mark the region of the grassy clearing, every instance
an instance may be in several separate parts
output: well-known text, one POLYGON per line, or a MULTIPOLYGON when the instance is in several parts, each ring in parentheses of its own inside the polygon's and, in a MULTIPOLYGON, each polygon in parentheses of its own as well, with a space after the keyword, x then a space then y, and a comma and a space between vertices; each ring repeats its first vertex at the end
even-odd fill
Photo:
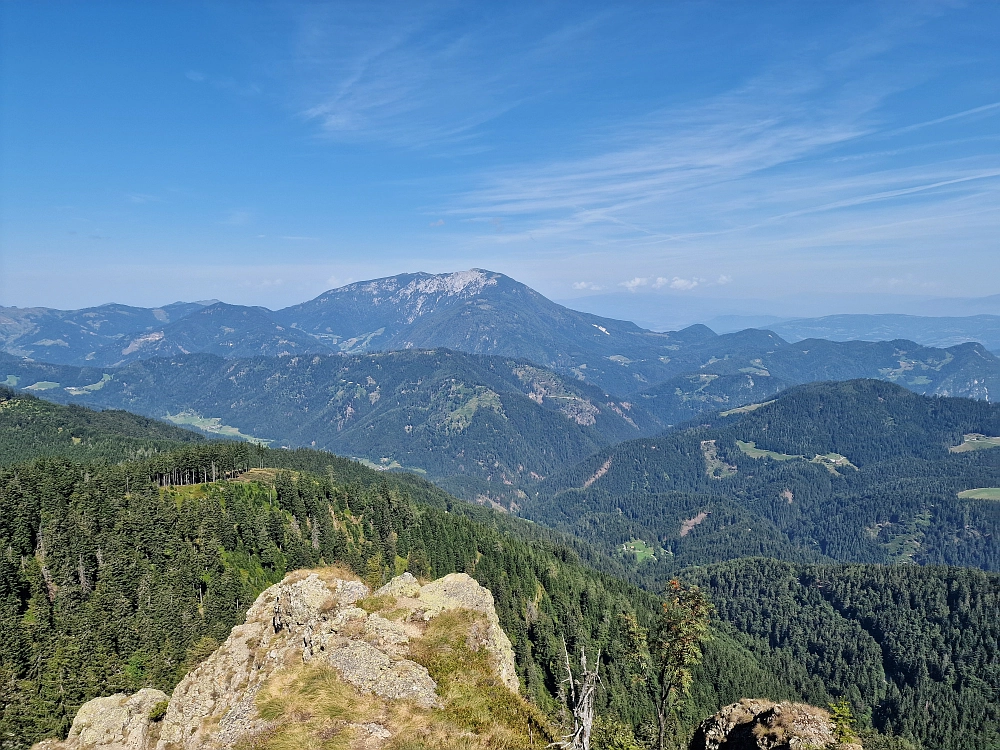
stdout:
MULTIPOLYGON (((806 460, 804 455, 785 454, 757 448, 754 442, 737 441, 737 445, 742 453, 754 459, 767 458, 780 461, 801 460, 806 460)), ((845 456, 833 452, 825 454, 818 454, 808 462, 823 466, 834 475, 840 476, 838 469, 849 468, 857 470, 856 466, 845 456)))
POLYGON ((386 750, 541 750, 555 739, 543 715, 520 697, 510 692, 495 674, 485 649, 472 650, 469 645, 471 631, 482 627, 481 616, 463 609, 438 614, 427 626, 423 636, 411 642, 411 658, 425 666, 437 684, 442 708, 423 709, 408 701, 393 701, 361 693, 341 679, 334 668, 315 663, 286 670, 273 677, 257 697, 258 714, 272 726, 265 733, 239 742, 235 750, 359 750, 373 746, 373 739, 364 724, 377 724, 389 732, 390 737, 378 745, 386 750))
POLYGON ((963 441, 960 445, 950 447, 948 452, 955 453, 959 453, 1000 447, 1000 437, 992 437, 976 433, 971 433, 963 435, 963 441))
POLYGON ((167 414, 165 419, 177 425, 195 427, 206 432, 240 439, 252 443, 267 446, 274 440, 259 438, 242 433, 238 428, 223 424, 221 418, 205 417, 191 410, 185 410, 176 415, 167 414))
POLYGON ((413 466, 407 466, 400 463, 395 459, 384 457, 380 459, 378 463, 362 457, 352 456, 351 459, 360 463, 368 468, 380 471, 402 470, 423 475, 427 474, 426 469, 413 466))
POLYGON ((476 386, 472 388, 463 384, 457 384, 451 388, 449 395, 450 401, 459 400, 459 405, 447 414, 441 426, 448 432, 460 433, 470 424, 477 411, 481 409, 493 411, 502 417, 505 417, 502 403, 499 394, 483 386, 476 386))
POLYGON ((737 467, 726 462, 718 457, 718 451, 715 440, 706 440, 701 442, 701 448, 705 462, 706 468, 706 474, 713 479, 723 479, 736 475, 737 471, 737 467))
POLYGON ((754 441, 745 442, 743 441, 737 441, 737 445, 742 453, 754 459, 764 458, 768 458, 779 461, 785 461, 799 459, 804 459, 804 455, 797 455, 785 454, 767 450, 756 448, 754 441))
POLYGON ((726 417, 738 414, 748 413, 767 405, 774 403, 775 399, 770 401, 762 402, 739 407, 721 412, 719 416, 726 417))
POLYGON ((834 475, 840 476, 838 469, 849 468, 858 471, 857 467, 846 457, 840 454, 830 452, 826 454, 818 454, 809 462, 823 466, 834 475))
POLYGON ((60 387, 59 382, 47 381, 40 381, 24 388, 24 390, 31 391, 43 391, 55 389, 60 387))
POLYGON ((64 389, 71 395, 77 396, 84 395, 101 390, 107 382, 109 382, 112 378, 111 374, 104 373, 101 380, 83 387, 68 387, 64 389))
POLYGON ((958 497, 964 499, 993 500, 1000 500, 1000 487, 991 487, 989 488, 980 488, 963 491, 958 493, 958 497))
POLYGON ((637 563, 641 563, 647 560, 656 560, 655 549, 642 540, 637 539, 624 543, 622 549, 624 553, 634 555, 637 563))
POLYGON ((900 532, 891 538, 889 542, 882 545, 888 554, 892 563, 912 563, 914 556, 920 548, 926 528, 931 525, 931 511, 923 511, 915 516, 909 521, 901 525, 900 532))

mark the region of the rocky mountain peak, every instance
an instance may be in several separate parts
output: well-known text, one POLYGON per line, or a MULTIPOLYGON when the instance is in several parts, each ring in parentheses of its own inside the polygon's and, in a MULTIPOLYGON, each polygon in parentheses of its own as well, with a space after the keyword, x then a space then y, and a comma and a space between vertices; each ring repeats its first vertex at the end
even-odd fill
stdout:
POLYGON ((329 737, 345 733, 350 743, 377 748, 402 730, 401 716, 423 715, 431 726, 452 699, 453 691, 444 691, 429 671, 442 648, 465 651, 468 661, 488 664, 487 691, 503 691, 509 700, 528 710, 519 697, 512 645, 499 624, 491 593, 466 574, 452 574, 424 585, 406 572, 371 594, 366 584, 331 568, 293 573, 263 592, 248 611, 245 623, 234 628, 225 643, 180 682, 169 698, 158 690, 144 689, 132 696, 120 695, 94 699, 80 708, 66 741, 47 740, 34 746, 36 750, 221 750, 247 745, 266 747, 270 739, 283 735, 329 737), (325 717, 301 704, 319 701, 325 717))

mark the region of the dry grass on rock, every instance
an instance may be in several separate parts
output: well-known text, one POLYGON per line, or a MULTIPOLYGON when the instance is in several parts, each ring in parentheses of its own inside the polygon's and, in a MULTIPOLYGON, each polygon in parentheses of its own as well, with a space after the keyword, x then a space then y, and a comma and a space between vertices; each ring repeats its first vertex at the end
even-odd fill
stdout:
POLYGON ((445 611, 427 623, 422 636, 410 642, 410 658, 426 667, 438 686, 441 708, 424 709, 409 701, 393 700, 362 694, 343 680, 334 668, 316 663, 282 671, 269 681, 257 698, 258 713, 270 726, 265 732, 244 740, 236 750, 370 750, 542 750, 553 738, 543 715, 502 683, 494 670, 487 650, 479 645, 480 633, 485 627, 480 614, 466 610, 445 611))

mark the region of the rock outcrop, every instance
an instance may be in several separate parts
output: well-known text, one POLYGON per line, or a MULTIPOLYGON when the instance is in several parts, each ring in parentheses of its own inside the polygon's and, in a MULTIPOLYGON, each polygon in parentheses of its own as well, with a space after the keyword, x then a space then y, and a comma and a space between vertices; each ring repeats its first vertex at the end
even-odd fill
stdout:
MULTIPOLYGON (((514 692, 518 692, 519 685, 511 642, 501 627, 495 608, 492 593, 465 573, 450 574, 419 588, 415 609, 423 613, 423 619, 428 620, 440 613, 452 609, 465 609, 478 612, 484 616, 488 626, 486 632, 481 634, 481 643, 492 656, 498 672, 505 685, 514 692)), ((417 582, 408 573, 392 581, 376 593, 388 592, 387 587, 395 586, 395 581, 409 577, 410 581, 403 584, 411 587, 417 582)))
POLYGON ((863 750, 860 744, 837 742, 830 714, 825 710, 805 704, 784 702, 780 703, 757 699, 744 699, 722 709, 701 723, 689 745, 689 750, 818 750, 822 749, 863 750))
MULTIPOLYGON (((426 667, 409 658, 410 641, 420 638, 428 623, 443 612, 461 608, 477 613, 465 644, 471 651, 485 650, 500 682, 516 694, 518 687, 512 647, 497 618, 491 593, 466 574, 453 574, 423 586, 408 574, 395 578, 369 598, 369 589, 361 582, 338 576, 330 570, 295 573, 261 593, 248 612, 245 623, 234 628, 226 642, 176 686, 162 718, 152 709, 168 697, 160 691, 145 689, 133 696, 119 695, 92 700, 80 708, 66 741, 46 740, 34 750, 223 750, 273 730, 273 724, 259 714, 258 697, 270 680, 310 664, 333 668, 340 679, 361 694, 391 701, 407 701, 417 709, 429 710, 439 706, 438 687, 426 667)), ((376 721, 356 724, 374 747, 389 738, 390 732, 376 721)))
POLYGON ((36 750, 57 750, 61 748, 100 748, 104 750, 129 750, 148 747, 157 740, 158 728, 150 718, 155 707, 166 702, 169 697, 160 690, 145 688, 132 695, 118 694, 89 701, 81 707, 76 716, 66 743, 48 740, 35 746, 36 750))

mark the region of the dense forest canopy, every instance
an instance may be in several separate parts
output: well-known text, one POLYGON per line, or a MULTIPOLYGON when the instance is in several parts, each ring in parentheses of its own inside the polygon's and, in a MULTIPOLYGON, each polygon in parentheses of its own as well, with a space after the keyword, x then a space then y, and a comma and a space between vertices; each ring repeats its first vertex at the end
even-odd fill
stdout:
POLYGON ((958 495, 969 489, 1000 486, 1000 453, 987 438, 966 442, 967 435, 1000 436, 1000 405, 963 399, 923 397, 885 382, 865 380, 804 385, 752 410, 724 413, 663 436, 629 441, 603 450, 541 483, 535 495, 518 502, 522 515, 576 534, 610 552, 640 541, 651 551, 638 574, 661 580, 682 566, 750 555, 764 555, 793 561, 894 562, 961 565, 1000 570, 1000 504, 958 495))
MULTIPOLYGON (((167 690, 223 640, 262 589, 293 569, 329 563, 345 564, 375 586, 405 569, 425 578, 466 570, 493 591, 502 624, 511 637, 526 694, 545 709, 554 710, 564 637, 572 648, 603 652, 601 713, 640 729, 650 714, 645 694, 634 686, 621 653, 621 615, 629 612, 645 622, 656 608, 656 598, 616 578, 586 568, 575 551, 549 532, 452 499, 449 509, 441 492, 334 459, 317 472, 323 454, 271 452, 246 446, 208 445, 138 463, 86 465, 52 457, 0 470, 0 626, 8 636, 0 649, 3 712, 0 727, 5 747, 18 748, 53 733, 65 734, 78 705, 93 696, 153 685, 167 690), (209 465, 238 479, 160 486, 165 478, 191 478, 209 465), (255 464, 265 453, 292 469, 259 469, 255 464)), ((702 668, 700 688, 685 711, 689 723, 757 686, 739 676, 723 676, 728 656, 746 661, 749 674, 782 693, 776 667, 723 635, 709 648, 722 650, 702 668)))
MULTIPOLYGON (((221 642, 261 590, 295 568, 335 563, 347 566, 374 585, 405 569, 427 578, 467 570, 493 592, 502 624, 511 637, 525 693, 545 710, 555 710, 564 637, 572 650, 602 651, 601 726, 624 727, 641 738, 649 735, 652 707, 631 673, 621 630, 626 613, 648 624, 657 608, 658 560, 639 564, 608 546, 592 545, 502 513, 462 502, 415 475, 373 471, 353 461, 312 450, 273 450, 244 443, 210 441, 120 412, 94 413, 6 394, 0 417, 22 432, 0 446, 0 606, 0 747, 20 749, 45 736, 65 733, 78 706, 90 697, 149 685, 168 689, 221 642)), ((718 615, 682 715, 682 734, 716 708, 749 695, 824 704, 847 697, 863 725, 906 737, 929 748, 995 747, 999 577, 993 573, 944 567, 817 564, 822 554, 789 547, 777 521, 765 533, 743 537, 751 554, 799 554, 794 564, 759 558, 709 564, 742 554, 723 527, 700 539, 705 519, 684 535, 700 541, 687 559, 678 545, 671 571, 709 591, 718 615)), ((670 514, 690 520, 699 502, 718 502, 717 494, 648 494, 670 514)), ((738 528, 752 520, 740 494, 716 513, 738 528)), ((713 486, 699 442, 690 474, 691 487, 713 486)), ((828 468, 802 461, 773 461, 779 467, 795 466, 838 482, 828 468)), ((988 449, 947 455, 960 461, 980 461, 994 454, 988 449)), ((737 468, 761 466, 762 459, 743 456, 737 468)), ((957 420, 946 429, 962 433, 972 422, 957 420)), ((760 408, 749 424, 776 418, 760 408)), ((720 435, 719 461, 731 456, 720 435)), ((859 457, 859 474, 871 467, 859 457)))

